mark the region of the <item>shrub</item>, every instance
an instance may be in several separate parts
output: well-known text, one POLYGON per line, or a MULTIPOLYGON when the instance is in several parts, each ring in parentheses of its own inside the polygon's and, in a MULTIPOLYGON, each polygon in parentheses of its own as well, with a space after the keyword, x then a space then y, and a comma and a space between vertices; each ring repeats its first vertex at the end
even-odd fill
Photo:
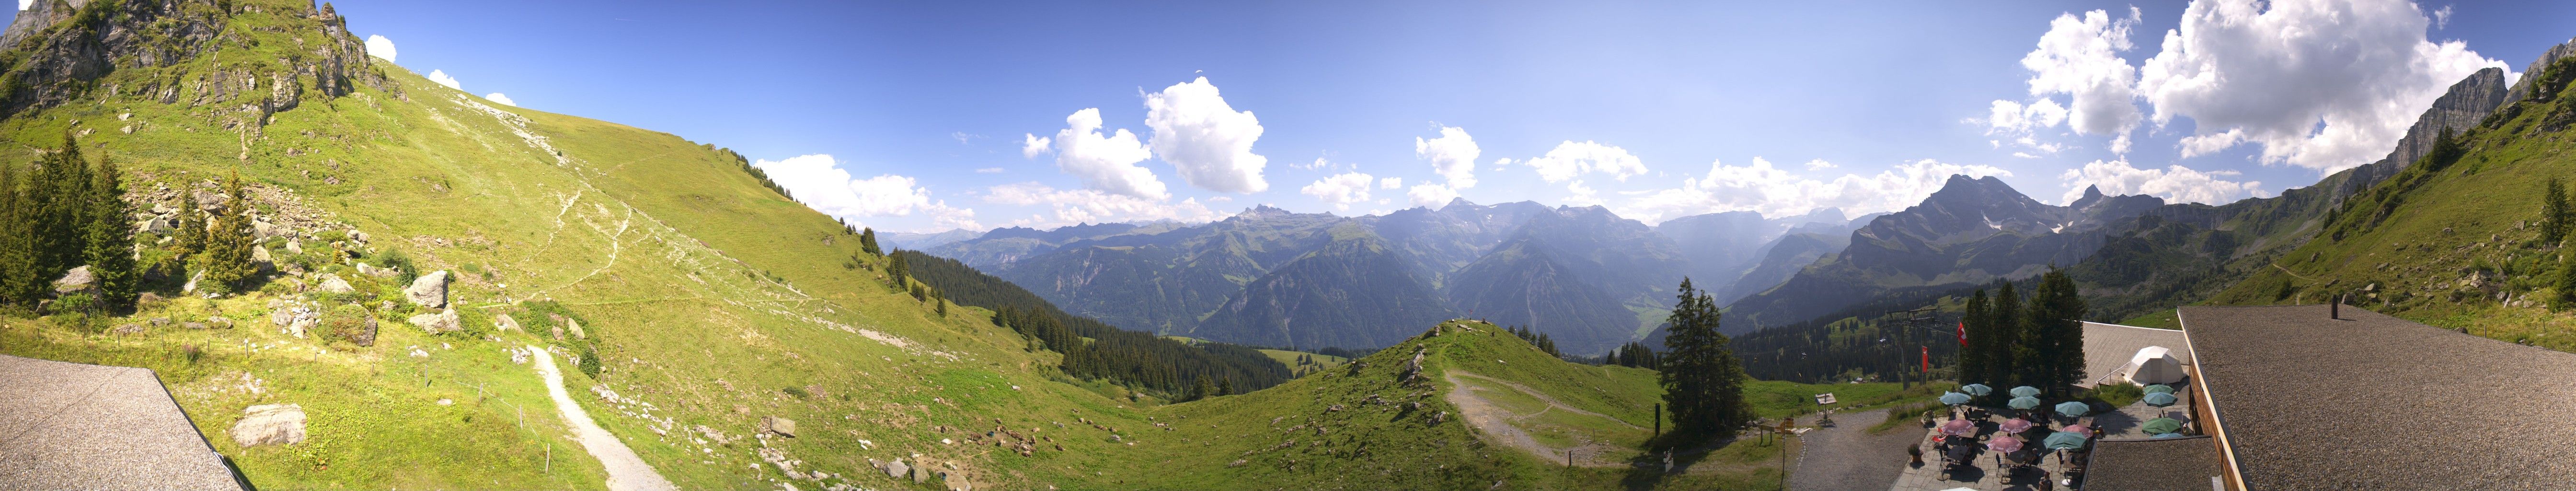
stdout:
POLYGON ((2090 391, 2089 397, 2115 407, 2124 407, 2138 400, 2144 396, 2143 388, 2137 385, 2124 382, 2100 385, 2090 391))
POLYGON ((805 399, 810 397, 810 393, 801 387, 790 386, 782 389, 782 392, 800 399, 805 399))

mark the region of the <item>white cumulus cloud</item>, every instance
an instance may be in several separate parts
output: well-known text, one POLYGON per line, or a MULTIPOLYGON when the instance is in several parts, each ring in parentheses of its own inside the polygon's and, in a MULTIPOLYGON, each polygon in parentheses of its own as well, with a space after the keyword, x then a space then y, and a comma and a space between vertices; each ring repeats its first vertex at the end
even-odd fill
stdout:
POLYGON ((495 92, 485 95, 483 98, 499 104, 515 107, 517 106, 514 100, 502 93, 495 92))
POLYGON ((1403 187, 1403 179, 1400 177, 1387 177, 1379 179, 1379 188, 1388 190, 1399 189, 1403 187))
POLYGON ((1219 90, 1203 76, 1192 81, 1176 84, 1146 96, 1146 125, 1154 131, 1150 143, 1153 154, 1172 164, 1183 179, 1193 186, 1218 192, 1249 193, 1264 191, 1269 187, 1262 174, 1267 158, 1252 152, 1252 146, 1265 130, 1251 111, 1235 111, 1219 94, 1219 90))
POLYGON ((1810 179, 1776 167, 1770 162, 1757 156, 1749 166, 1731 166, 1715 161, 1705 176, 1685 179, 1679 187, 1664 189, 1641 195, 1614 209, 1621 215, 1653 224, 1683 216, 1728 211, 1750 210, 1772 217, 1803 214, 1818 208, 1833 207, 1855 214, 1895 211, 1918 204, 1924 197, 1939 189, 1952 174, 1975 176, 2011 176, 2010 172, 1992 166, 1945 163, 1928 159, 1901 164, 1872 175, 1847 174, 1830 180, 1810 179))
MULTIPOLYGON (((2053 126, 2056 115, 2061 109, 2068 126, 2079 134, 2112 135, 2111 151, 2125 153, 2132 133, 2143 118, 2135 104, 2137 69, 2117 55, 2134 47, 2128 38, 2132 27, 2140 20, 2138 10, 2132 7, 2129 17, 2116 19, 2099 9, 2081 15, 2063 14, 2050 22, 2051 29, 2041 36, 2036 49, 2026 54, 2020 63, 2034 74, 2028 81, 2030 95, 2043 98, 2027 107, 2021 118, 2041 126, 2053 126), (2071 103, 2060 109, 2049 96, 2067 95, 2071 103)), ((2004 105, 1996 104, 1994 109, 2005 109, 2004 105)))
POLYGON ((1408 191, 1407 195, 1413 205, 1420 207, 1439 207, 1459 197, 1459 193, 1455 190, 1444 185, 1431 183, 1413 185, 1408 191))
POLYGON ((1445 179, 1448 186, 1458 189, 1471 188, 1477 184, 1474 174, 1476 160, 1481 156, 1481 150, 1470 135, 1462 128, 1443 126, 1439 129, 1440 137, 1429 139, 1415 137, 1415 150, 1418 159, 1430 162, 1435 172, 1445 179))
POLYGON ((2222 179, 2241 174, 2225 170, 2202 172, 2176 164, 2163 169, 2138 169, 2125 160, 2095 160, 2078 169, 2069 169, 2059 176, 2069 188, 2061 203, 2070 203, 2082 197, 2084 188, 2095 185, 2106 195, 2127 195, 2138 194, 2158 196, 2173 202, 2193 202, 2209 204, 2223 204, 2250 197, 2267 197, 2268 193, 2260 189, 2260 183, 2253 181, 2238 182, 2222 179))
POLYGON ((2167 31, 2159 53, 2142 64, 2138 90, 2154 109, 2153 120, 2161 125, 2181 116, 2192 120, 2198 137, 2182 144, 2186 156, 2210 153, 2244 141, 2262 145, 2261 160, 2330 172, 2376 160, 2385 154, 2424 110, 2450 86, 2480 68, 2505 64, 2476 54, 2459 41, 2435 43, 2425 37, 2431 20, 2414 3, 2404 0, 2196 0, 2185 9, 2178 29, 2167 31))
POLYGON ((1025 158, 1032 159, 1041 154, 1048 152, 1051 142, 1051 138, 1045 137, 1039 137, 1032 134, 1024 134, 1024 141, 1022 152, 1025 158))
POLYGON ((1372 199, 1371 190, 1374 177, 1366 173, 1350 172, 1331 176, 1316 181, 1300 189, 1300 193, 1312 196, 1325 203, 1334 205, 1337 210, 1347 210, 1350 204, 1364 202, 1372 199))
POLYGON ((908 216, 916 212, 928 213, 942 228, 980 228, 971 209, 949 207, 942 200, 933 200, 928 189, 921 187, 915 179, 907 176, 887 174, 864 179, 855 179, 829 154, 810 154, 775 161, 764 159, 755 161, 754 166, 761 169, 792 194, 794 198, 811 208, 828 215, 855 219, 908 216))
POLYGON ((1094 189, 1059 190, 1037 182, 1024 182, 990 187, 984 194, 983 200, 991 203, 1015 205, 1044 205, 1052 208, 1054 217, 1037 216, 1013 221, 1014 226, 1051 227, 1087 223, 1134 221, 1171 220, 1189 223, 1205 222, 1223 218, 1224 214, 1214 211, 1195 199, 1173 202, 1105 192, 1094 189))
MULTIPOLYGON (((1056 162, 1061 170, 1078 178, 1089 188, 1113 194, 1151 200, 1160 200, 1169 197, 1166 186, 1150 170, 1135 164, 1151 157, 1151 152, 1129 130, 1119 129, 1107 135, 1100 132, 1103 124, 1097 108, 1085 108, 1066 117, 1068 127, 1052 138, 1052 150, 1057 153, 1056 162)), ((1033 144, 1045 144, 1049 139, 1032 138, 1028 141, 1033 144)), ((1023 148, 1024 155, 1035 155, 1027 146, 1023 148)))
POLYGON ((1623 181, 1628 177, 1645 173, 1646 169, 1639 158, 1620 147, 1600 144, 1592 141, 1577 142, 1565 141, 1544 155, 1518 162, 1533 168, 1544 181, 1552 183, 1567 181, 1583 174, 1596 172, 1612 174, 1616 180, 1623 181))
POLYGON ((461 89, 461 83, 455 78, 447 74, 440 70, 435 69, 427 78, 435 83, 454 89, 461 89))
MULTIPOLYGON (((364 41, 364 51, 369 55, 390 62, 395 62, 398 54, 394 42, 381 35, 371 35, 364 41)), ((21 0, 22 11, 26 5, 35 0, 21 0)))

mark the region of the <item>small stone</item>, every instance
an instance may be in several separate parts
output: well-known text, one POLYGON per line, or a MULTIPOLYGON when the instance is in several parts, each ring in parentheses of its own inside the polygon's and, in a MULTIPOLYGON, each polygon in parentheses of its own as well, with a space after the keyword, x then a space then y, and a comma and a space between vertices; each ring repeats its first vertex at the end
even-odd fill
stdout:
POLYGON ((436 404, 442 406, 450 406, 455 403, 450 399, 444 398, 436 400, 436 404))
POLYGON ((436 314, 418 314, 409 318, 407 322, 420 327, 433 334, 462 330, 459 318, 454 309, 448 309, 436 314))

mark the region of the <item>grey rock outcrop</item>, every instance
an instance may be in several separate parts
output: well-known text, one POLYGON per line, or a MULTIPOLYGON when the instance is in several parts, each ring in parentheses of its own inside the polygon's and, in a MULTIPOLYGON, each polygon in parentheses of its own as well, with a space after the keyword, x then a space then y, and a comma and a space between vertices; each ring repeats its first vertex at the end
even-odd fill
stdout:
POLYGON ((250 406, 244 410, 244 416, 232 427, 230 434, 238 445, 245 447, 269 444, 291 445, 303 441, 307 436, 305 426, 306 416, 298 404, 272 404, 250 406))
POLYGON ((912 469, 899 458, 888 463, 884 469, 889 477, 900 479, 908 476, 912 469))
POLYGON ((761 431, 787 437, 795 437, 795 423, 792 419, 774 416, 768 416, 763 419, 761 425, 761 431))
POLYGON ((70 294, 91 291, 98 288, 98 279, 89 266, 85 265, 72 269, 59 279, 53 282, 55 292, 59 294, 70 294))
POLYGON ((564 322, 565 329, 576 338, 581 339, 586 339, 586 333, 582 327, 576 319, 571 319, 567 318, 564 322))
POLYGON ((2530 96, 2532 89, 2523 82, 2536 77, 2550 64, 2561 58, 2576 56, 2576 38, 2572 38, 2567 42, 2556 45, 2547 50, 2523 71, 2522 80, 2516 80, 2504 96, 2502 103, 2507 104, 2522 101, 2530 96))
POLYGON ((337 294, 354 292, 354 287, 344 279, 335 274, 326 273, 322 275, 322 281, 319 287, 320 290, 326 293, 333 293, 337 294))
POLYGON ((432 308, 442 308, 447 305, 448 281, 448 272, 441 270, 415 279, 411 286, 405 289, 404 293, 407 300, 414 304, 432 308))
POLYGON ((418 314, 409 318, 408 322, 423 329, 428 332, 434 334, 461 330, 461 322, 458 315, 454 309, 447 309, 437 314, 418 314))

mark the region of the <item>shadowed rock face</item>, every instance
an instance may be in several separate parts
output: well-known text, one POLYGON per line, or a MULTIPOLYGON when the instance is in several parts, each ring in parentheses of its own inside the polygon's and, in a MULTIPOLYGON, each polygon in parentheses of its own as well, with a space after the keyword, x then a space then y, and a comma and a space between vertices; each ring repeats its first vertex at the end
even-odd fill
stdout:
MULTIPOLYGON (((2504 70, 2496 68, 2485 68, 2456 83, 2425 112, 2384 159, 2355 168, 2342 187, 2342 195, 2357 192, 2395 175, 2429 151, 2444 129, 2460 132, 2473 128, 2503 105, 2516 98, 2508 93, 2504 70)), ((2511 90, 2523 90, 2517 83, 2511 90)))
MULTIPOLYGON (((2576 38, 2571 38, 2568 42, 2554 45, 2524 69, 2522 78, 2529 79, 2536 76, 2551 63, 2561 58, 2576 56, 2576 38)), ((2516 80, 2498 105, 2507 104, 2527 99, 2531 92, 2531 88, 2520 80, 2516 80)))
POLYGON ((309 85, 321 97, 342 97, 361 84, 400 94, 370 62, 359 39, 347 32, 344 19, 327 6, 299 11, 280 11, 273 7, 231 5, 203 0, 171 0, 98 3, 85 0, 36 0, 0 36, 0 48, 26 54, 0 77, 23 88, 9 91, 0 102, 0 114, 60 105, 95 90, 110 94, 143 94, 160 102, 235 107, 259 111, 261 117, 242 122, 265 125, 265 115, 297 106, 309 85), (220 47, 218 40, 230 27, 232 16, 244 13, 270 14, 300 22, 322 36, 302 39, 294 56, 265 67, 219 68, 187 76, 108 79, 118 70, 169 67, 207 55, 220 47))

